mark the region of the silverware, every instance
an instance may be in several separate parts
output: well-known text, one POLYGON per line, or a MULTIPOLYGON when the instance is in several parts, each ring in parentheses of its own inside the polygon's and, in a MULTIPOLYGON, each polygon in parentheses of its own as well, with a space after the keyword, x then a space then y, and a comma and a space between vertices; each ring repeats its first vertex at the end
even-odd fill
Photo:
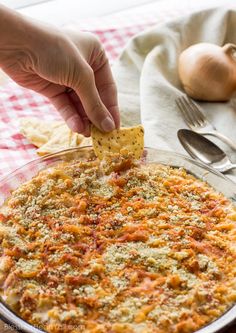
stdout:
POLYGON ((202 162, 211 166, 215 169, 222 173, 230 170, 236 168, 236 164, 232 163, 229 158, 223 150, 214 143, 206 138, 200 134, 191 130, 184 129, 180 129, 177 133, 180 142, 187 152, 194 158, 202 162))
POLYGON ((176 99, 176 103, 178 107, 182 113, 184 119, 188 126, 194 131, 200 133, 204 135, 210 135, 214 136, 218 138, 229 146, 234 150, 236 150, 236 143, 234 142, 229 138, 221 133, 219 133, 216 129, 208 120, 202 112, 202 110, 199 105, 198 105, 191 99, 187 96, 182 95, 184 96, 179 97, 176 99))

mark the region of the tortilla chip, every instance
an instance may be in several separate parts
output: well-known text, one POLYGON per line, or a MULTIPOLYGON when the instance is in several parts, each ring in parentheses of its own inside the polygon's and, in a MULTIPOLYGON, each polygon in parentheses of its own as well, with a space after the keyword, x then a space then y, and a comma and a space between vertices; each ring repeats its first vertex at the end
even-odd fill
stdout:
POLYGON ((65 125, 66 124, 62 121, 57 121, 49 122, 41 121, 40 119, 32 117, 26 117, 21 120, 20 125, 20 132, 28 139, 30 143, 34 144, 36 147, 40 147, 49 141, 53 135, 54 131, 58 128, 65 125))
POLYGON ((105 157, 110 153, 114 154, 115 153, 122 153, 122 151, 127 151, 133 154, 136 159, 139 159, 142 155, 144 147, 144 131, 143 126, 140 125, 132 127, 126 128, 121 128, 108 133, 104 133, 102 132, 94 126, 92 126, 91 133, 94 150, 97 156, 101 161, 105 157))
POLYGON ((78 147, 81 140, 80 135, 76 133, 73 133, 66 128, 64 127, 60 127, 57 132, 56 134, 55 132, 51 139, 37 150, 37 154, 41 156, 44 155, 54 153, 58 151, 70 148, 78 147))
POLYGON ((76 147, 78 147, 84 138, 84 136, 77 133, 73 133, 63 121, 59 121, 49 122, 41 121, 37 118, 26 118, 22 119, 21 124, 21 133, 33 144, 38 147, 37 153, 40 155, 44 155, 52 153, 65 149, 76 147))
POLYGON ((84 137, 81 142, 80 141, 79 147, 90 146, 92 145, 92 141, 91 137, 84 137))

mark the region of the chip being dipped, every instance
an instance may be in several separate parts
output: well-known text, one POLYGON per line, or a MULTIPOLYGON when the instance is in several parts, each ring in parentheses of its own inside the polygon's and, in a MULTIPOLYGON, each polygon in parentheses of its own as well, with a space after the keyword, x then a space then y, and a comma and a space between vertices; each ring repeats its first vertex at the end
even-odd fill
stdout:
POLYGON ((101 161, 105 157, 110 153, 112 154, 117 153, 122 153, 122 151, 127 151, 132 154, 133 154, 136 159, 139 159, 142 155, 144 147, 144 131, 143 126, 139 125, 133 127, 123 128, 107 133, 102 132, 93 125, 91 129, 91 134, 93 145, 94 151, 97 156, 101 161))

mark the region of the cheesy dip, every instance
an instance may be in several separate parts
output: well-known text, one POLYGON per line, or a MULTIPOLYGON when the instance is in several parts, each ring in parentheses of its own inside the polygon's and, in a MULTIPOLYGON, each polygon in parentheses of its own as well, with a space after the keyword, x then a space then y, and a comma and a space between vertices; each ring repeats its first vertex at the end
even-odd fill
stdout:
POLYGON ((0 272, 1 295, 5 303, 22 318, 43 331, 54 333, 192 333, 220 316, 236 302, 236 212, 231 202, 204 182, 187 173, 184 169, 161 165, 136 162, 117 158, 107 164, 96 160, 65 162, 41 171, 37 176, 14 191, 0 211, 0 239, 1 243, 0 272))

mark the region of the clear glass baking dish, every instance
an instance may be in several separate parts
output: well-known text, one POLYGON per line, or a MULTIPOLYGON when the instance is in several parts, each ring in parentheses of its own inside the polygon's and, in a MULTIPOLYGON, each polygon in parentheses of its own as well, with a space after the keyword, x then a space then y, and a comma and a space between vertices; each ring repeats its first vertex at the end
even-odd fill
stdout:
MULTIPOLYGON (((182 167, 195 176, 207 182, 216 190, 222 193, 231 200, 236 203, 236 184, 220 173, 201 163, 185 156, 171 152, 153 149, 151 148, 145 148, 144 157, 145 163, 155 162, 176 167, 182 167)), ((75 159, 84 160, 95 157, 92 147, 83 147, 79 148, 69 149, 37 159, 24 165, 0 180, 0 207, 11 193, 14 190, 23 183, 29 180, 37 174, 41 170, 54 165, 62 161, 70 161, 75 159)), ((29 333, 42 333, 43 331, 36 327, 34 327, 20 318, 15 314, 5 305, 3 301, 0 301, 0 317, 5 323, 9 325, 9 328, 14 329, 20 332, 29 333)), ((236 322, 236 304, 218 319, 199 330, 195 333, 218 333, 223 332, 235 322, 236 322)))

